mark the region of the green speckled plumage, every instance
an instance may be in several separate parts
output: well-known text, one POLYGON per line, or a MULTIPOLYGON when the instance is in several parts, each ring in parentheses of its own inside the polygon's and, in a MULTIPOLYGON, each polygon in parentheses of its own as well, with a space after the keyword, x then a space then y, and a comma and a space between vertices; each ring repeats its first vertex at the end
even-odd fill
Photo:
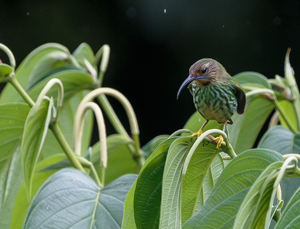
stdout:
POLYGON ((195 106, 198 112, 207 120, 215 120, 220 123, 226 123, 236 111, 238 105, 237 100, 235 94, 235 90, 234 85, 230 81, 221 83, 216 83, 208 87, 199 87, 196 81, 193 81, 189 86, 190 92, 192 93, 195 106))
POLYGON ((178 92, 178 97, 182 88, 188 84, 189 84, 188 88, 193 96, 194 103, 197 110, 206 120, 215 120, 221 124, 225 124, 227 123, 232 124, 231 116, 236 112, 240 114, 244 112, 246 101, 246 97, 244 92, 240 85, 228 74, 223 66, 218 62, 212 59, 202 59, 194 63, 190 68, 188 77, 182 84, 178 92))

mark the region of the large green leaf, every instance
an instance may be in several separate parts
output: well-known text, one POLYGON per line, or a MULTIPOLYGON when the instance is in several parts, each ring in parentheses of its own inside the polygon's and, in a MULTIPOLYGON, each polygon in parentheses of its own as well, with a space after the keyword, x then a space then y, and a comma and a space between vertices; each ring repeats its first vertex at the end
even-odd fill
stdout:
POLYGON ((171 143, 177 138, 173 137, 162 142, 150 156, 145 163, 139 175, 136 186, 134 197, 134 216, 137 228, 152 228, 150 229, 158 228, 159 224, 160 208, 161 200, 162 180, 166 157, 169 148, 171 143))
POLYGON ((75 57, 79 64, 81 64, 83 66, 85 65, 84 60, 86 60, 91 64, 93 64, 95 59, 94 53, 93 52, 90 46, 86 43, 81 43, 72 54, 75 57))
POLYGON ((228 158, 228 155, 222 152, 221 151, 214 159, 204 178, 203 184, 200 190, 198 198, 194 209, 194 213, 196 213, 203 206, 210 194, 220 175, 225 167, 229 164, 231 160, 223 160, 223 157, 227 156, 228 158))
POLYGON ((296 192, 294 194, 291 199, 288 203, 282 215, 277 223, 275 227, 275 229, 279 229, 286 228, 284 229, 295 228, 300 228, 300 214, 299 216, 300 208, 300 188, 298 188, 296 192))
POLYGON ((29 228, 44 228, 55 227, 56 229, 75 228, 120 228, 123 215, 123 209, 124 203, 127 193, 136 179, 137 175, 125 175, 116 180, 101 190, 91 178, 81 171, 74 169, 63 169, 51 176, 42 186, 35 197, 30 207, 24 222, 24 229, 29 228))
MULTIPOLYGON (((300 154, 300 134, 295 135, 289 130, 282 126, 275 126, 266 132, 259 142, 258 147, 268 149, 275 150, 283 155, 295 153, 293 154, 300 154)), ((292 178, 283 178, 281 182, 282 193, 282 197, 285 203, 287 203, 293 194, 296 189, 300 186, 300 177, 294 177, 292 178)))
POLYGON ((262 88, 266 88, 270 89, 272 88, 270 83, 269 83, 267 78, 263 75, 259 73, 255 72, 247 71, 249 72, 242 72, 235 75, 234 77, 237 82, 243 86, 252 87, 262 88))
MULTIPOLYGON (((254 95, 250 96, 247 96, 246 106, 245 113, 242 115, 234 114, 232 118, 234 125, 228 125, 230 141, 237 154, 252 147, 263 125, 273 109, 274 109, 274 104, 269 100, 265 97, 261 95, 254 95)), ((234 76, 235 80, 243 87, 262 88, 271 89, 271 86, 266 77, 259 73, 253 72, 243 72, 234 76)))
MULTIPOLYGON (((40 60, 43 57, 49 53, 57 51, 62 51, 66 53, 68 53, 69 52, 67 48, 59 44, 55 43, 48 43, 37 48, 30 53, 23 61, 17 69, 16 72, 16 77, 23 88, 26 88, 28 81, 29 76, 31 73, 33 69, 40 60)), ((1 94, 0 101, 1 104, 11 102, 22 101, 22 99, 18 92, 14 89, 12 85, 8 84, 7 84, 1 94)))
POLYGON ((250 189, 241 205, 236 218, 233 229, 248 228, 255 228, 264 227, 265 221, 266 213, 269 209, 269 205, 271 200, 271 196, 273 192, 273 185, 276 178, 275 174, 279 171, 283 163, 282 161, 278 161, 273 163, 266 168, 263 172, 257 179, 250 189))
POLYGON ((269 116, 271 112, 274 108, 274 104, 269 100, 263 96, 259 95, 253 95, 251 96, 247 96, 247 105, 245 111, 243 115, 234 114, 232 118, 234 122, 233 125, 228 125, 229 136, 229 140, 234 149, 237 154, 242 152, 252 147, 256 139, 266 120, 269 116))
POLYGON ((122 221, 122 229, 136 229, 136 227, 134 215, 134 205, 133 207, 134 199, 134 195, 136 187, 136 181, 132 186, 130 190, 127 195, 124 206, 124 213, 122 221))
POLYGON ((274 151, 259 149, 252 149, 254 150, 249 150, 242 153, 232 160, 224 170, 218 179, 216 184, 207 200, 200 210, 184 224, 184 228, 232 228, 237 213, 244 198, 255 181, 266 168, 271 164, 277 161, 282 161, 281 155, 274 151), (218 219, 216 220, 210 220, 212 219, 218 219))
POLYGON ((23 129, 27 115, 30 109, 28 105, 21 103, 9 103, 0 105, 0 174, 4 167, 6 162, 11 160, 13 154, 20 143, 22 137, 23 129))
MULTIPOLYGON (((25 185, 23 181, 23 175, 22 178, 19 182, 20 190, 19 188, 15 190, 14 190, 17 194, 14 199, 15 200, 14 205, 12 203, 13 210, 12 215, 10 211, 11 220, 10 227, 10 228, 13 229, 21 229, 23 225, 26 214, 31 202, 26 198, 23 197, 26 195, 26 189, 25 185)), ((52 164, 56 163, 65 159, 67 157, 63 154, 56 154, 38 163, 36 167, 36 171, 33 177, 32 188, 32 196, 34 196, 37 192, 40 187, 55 171, 53 170, 54 171, 41 172, 44 168, 52 164)))
MULTIPOLYGON (((105 183, 109 183, 119 177, 125 174, 132 173, 137 173, 138 169, 137 163, 133 160, 132 153, 127 145, 131 143, 127 138, 122 135, 116 134, 108 137, 107 140, 108 163, 105 175, 105 183)), ((99 142, 93 146, 92 151, 92 161, 96 169, 100 169, 100 146, 99 142)))
POLYGON ((263 148, 272 149, 270 150, 275 150, 283 155, 285 154, 294 153, 300 154, 300 143, 298 140, 300 136, 300 134, 295 135, 289 130, 282 126, 275 126, 266 132, 259 142, 258 147, 263 148))
POLYGON ((37 103, 30 111, 25 122, 24 131, 21 148, 22 157, 22 165, 24 177, 28 195, 29 199, 31 196, 31 191, 33 175, 38 159, 46 137, 51 119, 52 118, 53 100, 45 97, 39 106, 39 108, 37 103))
POLYGON ((34 86, 47 77, 51 71, 60 67, 68 65, 69 59, 68 60, 68 56, 65 52, 59 51, 55 51, 57 52, 52 52, 48 54, 47 54, 37 62, 28 79, 27 90, 29 90, 34 86))
POLYGON ((18 190, 22 183, 23 179, 23 175, 20 169, 21 165, 21 155, 18 147, 21 141, 24 126, 27 115, 29 111, 29 106, 25 104, 21 103, 10 103, 8 104, 1 104, 0 107, 0 175, 0 228, 8 228, 10 224, 13 206, 18 190))
MULTIPOLYGON (((67 70, 65 71, 64 71, 53 74, 40 82, 34 87, 29 91, 29 94, 33 100, 36 100, 40 92, 48 82, 50 79, 55 78, 59 79, 62 83, 64 87, 64 102, 68 101, 71 97, 79 92, 84 90, 87 89, 89 90, 94 89, 94 86, 92 77, 88 74, 87 73, 76 70, 67 70)), ((56 87, 52 87, 47 94, 50 97, 52 97, 56 99, 57 95, 57 89, 56 87)))
MULTIPOLYGON (((65 138, 71 147, 74 146, 73 137, 73 131, 75 115, 78 106, 81 101, 88 92, 89 91, 84 91, 76 94, 68 101, 64 103, 63 108, 58 119, 58 123, 65 138)), ((92 137, 93 120, 93 116, 92 112, 88 111, 85 116, 85 123, 83 131, 81 150, 83 156, 90 145, 91 135, 92 137)), ((56 139, 52 132, 50 131, 47 136, 45 142, 44 146, 42 150, 41 159, 43 159, 51 155, 63 152, 63 150, 56 139)))
MULTIPOLYGON (((21 155, 18 147, 11 157, 2 168, 2 172, 0 178, 0 228, 9 228, 11 223, 13 207, 19 189, 22 183, 23 179, 23 175, 20 170, 21 164, 21 155)), ((27 200, 27 198, 22 197, 27 200)))
MULTIPOLYGON (((114 180, 122 175, 130 173, 137 173, 137 163, 133 160, 132 155, 128 147, 130 141, 122 135, 116 134, 108 137, 107 141, 108 163, 105 175, 105 183, 107 184, 114 180)), ((92 148, 91 154, 89 159, 94 165, 97 171, 101 170, 100 161, 100 144, 98 141, 92 148)), ((44 171, 49 171, 53 170, 60 169, 72 166, 70 161, 67 158, 66 160, 58 162, 48 166, 44 171)))
POLYGON ((169 137, 169 135, 159 135, 152 139, 145 145, 141 148, 143 152, 143 155, 146 159, 154 152, 158 145, 169 137))
POLYGON ((224 168, 225 164, 219 151, 216 148, 214 144, 210 144, 206 146, 200 144, 197 149, 194 153, 189 164, 188 168, 183 180, 182 193, 182 215, 183 223, 187 220, 203 206, 217 180, 224 168))
POLYGON ((182 171, 185 159, 190 149, 193 142, 191 137, 182 137, 177 139, 173 142, 169 148, 164 170, 163 179, 162 190, 162 194, 160 218, 159 228, 181 228, 181 210, 180 212, 181 201, 182 175, 182 171))

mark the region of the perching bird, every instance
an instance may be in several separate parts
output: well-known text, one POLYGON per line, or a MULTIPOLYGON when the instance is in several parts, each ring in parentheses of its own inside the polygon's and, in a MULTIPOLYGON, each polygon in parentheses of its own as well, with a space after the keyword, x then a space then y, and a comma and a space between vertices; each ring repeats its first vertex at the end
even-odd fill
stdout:
MULTIPOLYGON (((223 124, 223 131, 226 124, 233 124, 231 116, 236 112, 243 115, 246 103, 246 96, 244 91, 240 85, 228 74, 223 66, 218 62, 212 59, 200 59, 191 66, 189 70, 189 75, 185 81, 181 85, 177 94, 177 100, 182 89, 189 83, 188 87, 193 97, 194 104, 197 110, 203 117, 206 121, 202 126, 198 132, 191 135, 199 137, 203 133, 203 129, 210 120, 216 120, 218 123, 223 124)), ((223 137, 221 135, 214 139, 217 143, 217 148, 219 148, 223 141, 223 137)))

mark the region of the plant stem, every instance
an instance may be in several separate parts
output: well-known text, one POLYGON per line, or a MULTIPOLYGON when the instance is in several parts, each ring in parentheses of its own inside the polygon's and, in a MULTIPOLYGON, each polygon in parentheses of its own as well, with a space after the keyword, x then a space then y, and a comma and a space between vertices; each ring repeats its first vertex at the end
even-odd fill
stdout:
POLYGON ((28 104, 31 107, 35 106, 33 101, 27 93, 19 83, 15 76, 16 75, 12 75, 11 77, 10 75, 10 79, 9 81, 12 85, 19 93, 22 97, 28 104))
MULTIPOLYGON (((131 140, 130 136, 129 136, 124 127, 117 116, 109 102, 107 98, 104 94, 100 94, 97 98, 101 106, 105 112, 110 122, 114 128, 117 133, 122 135, 126 137, 129 140, 131 140)), ((132 145, 128 145, 128 148, 129 146, 131 152, 136 152, 136 147, 135 147, 132 145)), ((142 161, 138 161, 139 166, 139 168, 142 161)))
POLYGON ((136 161, 137 162, 140 169, 142 168, 145 162, 145 158, 144 157, 141 153, 140 146, 139 135, 137 134, 133 134, 134 145, 135 151, 134 149, 135 154, 134 152, 134 157, 136 161))
POLYGON ((292 122, 291 121, 285 114, 285 113, 281 107, 277 99, 275 97, 274 102, 276 109, 280 114, 280 115, 285 121, 291 131, 295 134, 299 133, 298 132, 298 130, 294 127, 292 122))
POLYGON ((226 153, 232 158, 230 159, 233 159, 237 156, 233 148, 230 143, 229 144, 228 138, 224 138, 224 139, 226 143, 226 147, 222 147, 223 150, 225 148, 226 153))
MULTIPOLYGON (((194 143, 188 153, 185 160, 183 167, 182 174, 185 175, 189 164, 192 157, 196 149, 201 142, 208 136, 214 133, 216 133, 222 135, 224 139, 227 139, 227 137, 226 133, 218 129, 210 129, 201 134, 194 143)), ((218 150, 219 152, 222 150, 218 150)), ((230 156, 232 156, 231 154, 230 156)))
POLYGON ((101 87, 103 80, 105 72, 100 70, 98 80, 98 85, 96 86, 101 87))
POLYGON ((78 156, 77 158, 81 164, 85 167, 90 169, 92 174, 93 175, 98 186, 99 187, 101 188, 104 187, 104 183, 101 183, 100 179, 99 178, 96 170, 93 164, 94 163, 92 163, 85 158, 78 156))
POLYGON ((106 168, 102 165, 101 164, 100 171, 100 181, 103 186, 105 185, 105 174, 106 168))
POLYGON ((191 130, 187 129, 180 129, 176 131, 169 136, 169 138, 179 135, 183 133, 188 133, 192 135, 193 133, 191 130))
POLYGON ((14 56, 10 49, 4 45, 0 43, 0 49, 4 51, 8 57, 10 62, 10 66, 14 69, 15 69, 16 63, 14 56))
POLYGON ((125 136, 126 138, 130 139, 129 135, 128 134, 123 126, 120 121, 110 104, 108 100, 104 94, 100 94, 97 98, 101 106, 104 110, 109 120, 117 133, 118 133, 125 136))
POLYGON ((75 155, 68 144, 57 122, 53 123, 55 124, 50 125, 50 128, 54 134, 54 135, 62 148, 74 167, 84 172, 86 172, 85 171, 75 155))

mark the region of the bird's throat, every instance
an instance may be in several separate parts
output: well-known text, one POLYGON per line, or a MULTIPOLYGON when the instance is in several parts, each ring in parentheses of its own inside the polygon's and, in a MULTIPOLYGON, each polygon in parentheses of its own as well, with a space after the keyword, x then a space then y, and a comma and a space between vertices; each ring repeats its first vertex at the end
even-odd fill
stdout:
POLYGON ((201 78, 203 79, 197 79, 197 81, 199 85, 199 86, 204 87, 206 87, 210 85, 211 84, 211 80, 209 79, 201 78))

